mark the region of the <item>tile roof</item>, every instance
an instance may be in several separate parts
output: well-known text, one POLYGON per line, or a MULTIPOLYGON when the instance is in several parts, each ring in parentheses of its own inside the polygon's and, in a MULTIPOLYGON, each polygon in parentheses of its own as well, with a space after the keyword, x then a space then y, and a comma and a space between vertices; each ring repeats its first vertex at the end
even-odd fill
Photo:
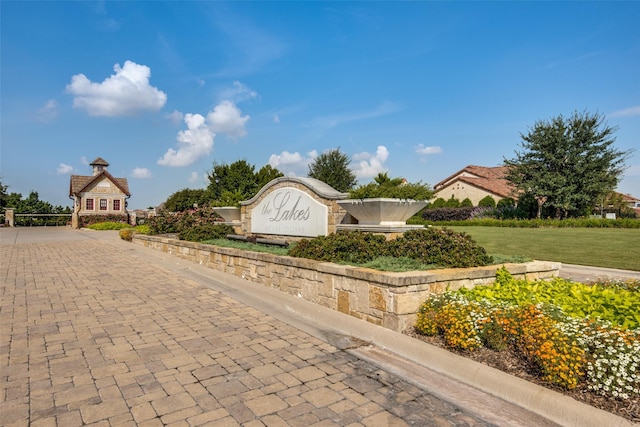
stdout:
POLYGON ((514 188, 504 177, 507 167, 503 166, 493 167, 488 167, 469 165, 441 181, 434 186, 434 190, 437 191, 442 189, 457 181, 464 182, 504 198, 509 197, 516 198, 514 192, 514 188))
POLYGON ((130 196, 127 179, 125 178, 114 178, 108 171, 104 170, 93 176, 72 175, 71 174, 69 196, 76 195, 84 191, 91 184, 105 177, 115 184, 122 192, 128 196, 130 196))
POLYGON ((630 194, 618 193, 620 192, 614 192, 621 196, 622 200, 626 202, 640 202, 640 199, 639 199, 635 197, 630 194))

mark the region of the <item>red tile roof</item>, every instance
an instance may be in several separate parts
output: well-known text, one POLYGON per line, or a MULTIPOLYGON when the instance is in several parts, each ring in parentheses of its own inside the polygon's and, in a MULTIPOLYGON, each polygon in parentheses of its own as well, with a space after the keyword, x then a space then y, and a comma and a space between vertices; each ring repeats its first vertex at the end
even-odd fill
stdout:
POLYGON ((470 165, 439 182, 434 186, 434 190, 437 191, 446 187, 457 181, 461 181, 479 188, 503 198, 509 197, 513 198, 517 198, 514 192, 514 187, 504 177, 507 168, 503 166, 493 167, 487 167, 470 165))

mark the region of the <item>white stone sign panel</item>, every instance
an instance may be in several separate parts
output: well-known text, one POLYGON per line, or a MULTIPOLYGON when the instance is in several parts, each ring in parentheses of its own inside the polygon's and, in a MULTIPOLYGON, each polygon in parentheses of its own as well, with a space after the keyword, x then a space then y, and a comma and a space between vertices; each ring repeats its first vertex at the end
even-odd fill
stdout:
POLYGON ((292 187, 284 187, 271 192, 258 204, 251 210, 251 233, 310 237, 328 234, 328 210, 327 206, 317 201, 307 193, 292 187))

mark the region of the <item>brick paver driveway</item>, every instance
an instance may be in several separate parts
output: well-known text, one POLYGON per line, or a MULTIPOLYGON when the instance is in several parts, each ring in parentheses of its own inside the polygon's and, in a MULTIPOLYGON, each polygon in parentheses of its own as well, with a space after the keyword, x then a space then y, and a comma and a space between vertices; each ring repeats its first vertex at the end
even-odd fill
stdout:
POLYGON ((1 337, 0 358, 1 424, 31 426, 127 425, 314 426, 489 425, 482 421, 367 362, 227 296, 195 282, 138 253, 146 250, 116 238, 118 233, 43 229, 0 230, 1 270, 1 337))

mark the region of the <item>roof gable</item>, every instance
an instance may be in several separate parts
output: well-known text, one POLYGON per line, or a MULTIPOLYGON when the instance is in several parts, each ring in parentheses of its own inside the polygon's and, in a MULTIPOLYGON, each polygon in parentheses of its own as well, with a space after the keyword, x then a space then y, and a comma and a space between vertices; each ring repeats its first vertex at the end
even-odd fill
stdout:
POLYGON ((130 196, 127 179, 125 178, 115 178, 106 170, 102 170, 101 172, 93 176, 89 176, 71 175, 70 182, 70 189, 69 196, 77 195, 86 191, 93 184, 105 178, 112 182, 121 192, 128 196, 130 196))
POLYGON ((486 167, 473 165, 469 165, 441 181, 434 186, 434 190, 438 191, 447 187, 456 182, 464 182, 475 187, 504 198, 509 197, 514 197, 514 187, 504 177, 507 167, 503 166, 493 167, 486 167))

